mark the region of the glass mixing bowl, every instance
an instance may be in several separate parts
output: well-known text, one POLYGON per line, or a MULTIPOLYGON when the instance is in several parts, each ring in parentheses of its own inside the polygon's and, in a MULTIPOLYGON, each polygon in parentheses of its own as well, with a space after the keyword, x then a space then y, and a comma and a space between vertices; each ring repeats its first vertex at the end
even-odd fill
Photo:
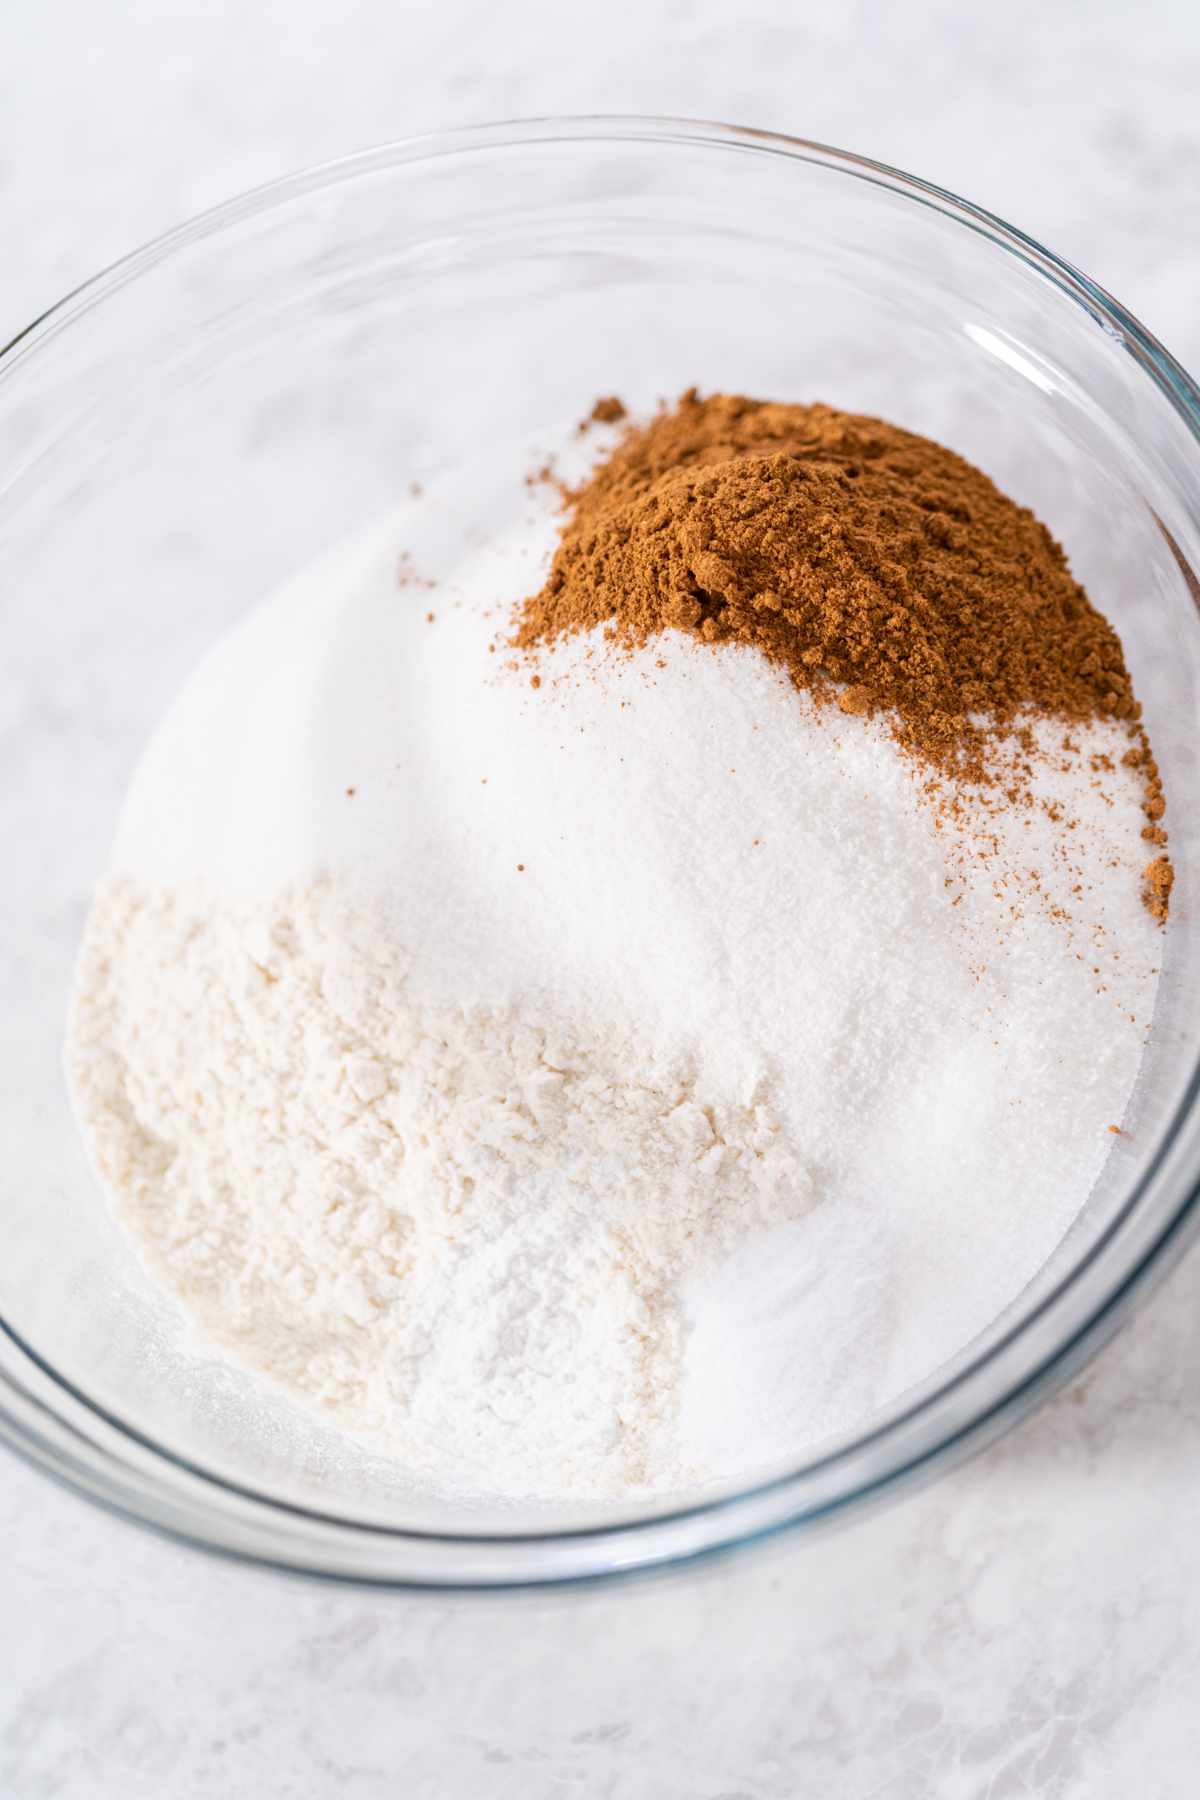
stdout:
POLYGON ((1077 1366, 1185 1238, 1200 1169, 1197 698, 1200 687, 1200 397, 1191 381, 1135 319, 1079 273, 984 211, 887 167, 811 144, 725 127, 623 119, 550 121, 447 134, 373 151, 239 198, 135 254, 54 307, 0 357, 0 560, 4 614, 3 989, 0 1432, 27 1459, 113 1510, 212 1550, 303 1571, 379 1583, 484 1586, 571 1580, 679 1561, 858 1504, 994 1433, 1077 1366), (1131 1117, 1099 1190, 1044 1272, 980 1341, 857 1438, 765 1471, 757 1485, 666 1507, 485 1508, 413 1496, 388 1463, 373 1460, 223 1363, 186 1350, 174 1308, 155 1291, 113 1223, 86 1163, 61 1075, 64 1013, 77 941, 124 787, 142 742, 203 650, 273 584, 389 505, 399 489, 484 449, 580 418, 599 392, 650 400, 696 384, 876 412, 955 446, 1046 519, 1123 639, 1166 781, 1178 882, 1155 1027, 1131 1117))

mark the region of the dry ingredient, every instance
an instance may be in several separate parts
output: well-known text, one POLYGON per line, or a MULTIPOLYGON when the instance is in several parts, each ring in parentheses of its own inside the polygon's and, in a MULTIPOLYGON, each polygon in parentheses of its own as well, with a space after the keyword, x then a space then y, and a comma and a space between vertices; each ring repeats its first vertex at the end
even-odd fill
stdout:
POLYGON ((375 913, 350 907, 339 886, 326 880, 281 893, 273 905, 213 906, 201 889, 150 891, 120 880, 108 888, 90 926, 74 1045, 83 1116, 102 1171, 156 1271, 225 1346, 352 1429, 372 1433, 413 1471, 477 1491, 606 1491, 694 1475, 677 1446, 680 1317, 665 1295, 674 1270, 710 1267, 747 1235, 803 1213, 814 1198, 811 1173, 780 1129, 765 1079, 727 1098, 704 1086, 689 1058, 664 1056, 638 1035, 543 1008, 423 1004, 375 913))
MULTIPOLYGON (((601 626, 627 645, 640 645, 666 630, 686 631, 711 644, 745 643, 785 668, 796 685, 852 714, 885 714, 901 746, 944 774, 978 784, 1002 779, 1011 801, 1025 766, 1012 755, 1013 733, 1037 714, 1076 724, 1103 717, 1129 723, 1127 759, 1145 778, 1146 839, 1163 844, 1161 787, 1117 635, 1071 575, 1062 549, 1037 519, 951 450, 890 424, 821 405, 788 405, 691 390, 647 424, 635 427, 569 499, 570 512, 548 578, 524 606, 515 642, 525 649, 601 626)), ((1159 855, 1146 871, 1147 905, 1164 918, 1170 889, 1168 858, 1159 855)))
MULTIPOLYGON (((68 1052, 77 1108, 100 1173, 146 1262, 212 1341, 444 1492, 594 1496, 733 1479, 847 1429, 961 1348, 1034 1277, 1100 1178, 1133 1087, 1153 1003, 1162 934, 1138 898, 1147 799, 1135 710, 1014 711, 1023 794, 965 779, 904 736, 923 715, 838 706, 832 677, 796 684, 794 667, 741 633, 626 625, 610 610, 532 628, 548 589, 519 615, 516 667, 494 652, 518 605, 552 570, 562 523, 550 489, 524 487, 521 450, 431 489, 363 542, 285 586, 210 655, 147 748, 84 939, 68 1052), (436 627, 410 578, 437 585, 436 627)), ((560 574, 589 490, 580 480, 605 431, 618 457, 638 452, 608 407, 559 466, 579 494, 557 553, 560 574)), ((1005 758, 972 717, 954 741, 984 777, 1005 758)), ((577 573, 583 586, 623 551, 599 517, 577 573)), ((665 539, 651 565, 675 566, 665 539)))

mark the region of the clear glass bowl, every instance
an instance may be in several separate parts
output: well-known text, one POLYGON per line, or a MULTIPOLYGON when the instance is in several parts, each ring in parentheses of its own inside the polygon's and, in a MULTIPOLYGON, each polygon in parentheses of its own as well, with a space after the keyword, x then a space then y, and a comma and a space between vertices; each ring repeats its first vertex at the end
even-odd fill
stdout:
POLYGON ((816 145, 725 127, 623 119, 547 121, 430 137, 361 155, 235 200, 132 256, 52 309, 0 357, 0 594, 5 616, 2 991, 3 1255, 0 1259, 0 1432, 32 1462, 111 1509, 213 1550, 313 1573, 380 1583, 483 1586, 566 1581, 682 1560, 843 1510, 993 1434, 1081 1361, 1186 1236, 1200 1167, 1197 696, 1200 689, 1200 402, 1195 385, 1138 323, 1080 274, 985 212, 891 169, 816 145), (298 1431, 237 1371, 183 1354, 174 1310, 150 1285, 109 1215, 86 1164, 61 1077, 63 1020, 76 943, 124 787, 141 744, 203 649, 273 584, 391 503, 398 489, 474 452, 579 418, 601 391, 647 401, 696 384, 876 412, 954 445, 1050 522, 1096 601, 1121 630, 1166 781, 1178 883, 1154 1035, 1134 1105, 1135 1130, 1115 1146, 1106 1182, 1042 1275, 981 1340, 857 1440, 686 1508, 468 1508, 414 1499, 394 1474, 317 1425, 298 1431))

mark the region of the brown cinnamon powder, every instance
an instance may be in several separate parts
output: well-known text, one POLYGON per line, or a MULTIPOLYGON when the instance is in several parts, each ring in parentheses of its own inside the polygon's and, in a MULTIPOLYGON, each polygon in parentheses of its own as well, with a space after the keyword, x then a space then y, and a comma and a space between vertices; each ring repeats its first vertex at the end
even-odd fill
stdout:
POLYGON ((1151 861, 1144 871, 1144 900, 1153 916, 1162 923, 1168 916, 1170 897, 1174 882, 1174 871, 1168 856, 1161 855, 1151 861))
MULTIPOLYGON (((1040 714, 1076 724, 1100 718, 1126 722, 1133 742, 1128 760, 1143 776, 1154 842, 1161 842, 1162 791, 1117 635, 1071 575, 1063 551, 1034 515, 1008 498, 983 473, 941 445, 881 421, 818 405, 791 405, 692 390, 645 426, 633 426, 582 486, 567 495, 568 513, 547 582, 522 608, 514 642, 528 652, 565 634, 599 627, 631 648, 670 627, 711 643, 733 642, 759 648, 802 688, 852 714, 884 714, 901 747, 944 777, 980 784, 1013 781, 1012 745, 1029 750, 1028 718, 1040 714)), ((1146 900, 1156 917, 1166 917, 1171 863, 1162 855, 1146 871, 1146 900)))
POLYGON ((614 395, 600 397, 596 400, 587 417, 578 424, 577 431, 581 434, 585 433, 593 424, 614 424, 626 418, 626 409, 622 401, 614 395))

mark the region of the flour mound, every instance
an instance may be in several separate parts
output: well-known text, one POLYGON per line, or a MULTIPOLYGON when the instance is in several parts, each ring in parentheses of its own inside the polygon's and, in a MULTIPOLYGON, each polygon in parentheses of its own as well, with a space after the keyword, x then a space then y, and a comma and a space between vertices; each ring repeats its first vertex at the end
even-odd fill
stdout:
POLYGON ((203 892, 112 878, 99 889, 83 946, 70 1032, 69 1068, 76 1101, 100 1174, 152 1271, 222 1347, 421 1473, 464 1489, 525 1495, 677 1487, 714 1475, 681 1452, 679 1422, 684 1336, 681 1284, 714 1268, 747 1234, 800 1216, 814 1200, 812 1176, 781 1131, 765 1075, 734 1096, 708 1092, 687 1055, 662 1056, 625 1028, 524 1009, 421 1005, 384 921, 325 878, 270 899, 234 903, 203 892))

